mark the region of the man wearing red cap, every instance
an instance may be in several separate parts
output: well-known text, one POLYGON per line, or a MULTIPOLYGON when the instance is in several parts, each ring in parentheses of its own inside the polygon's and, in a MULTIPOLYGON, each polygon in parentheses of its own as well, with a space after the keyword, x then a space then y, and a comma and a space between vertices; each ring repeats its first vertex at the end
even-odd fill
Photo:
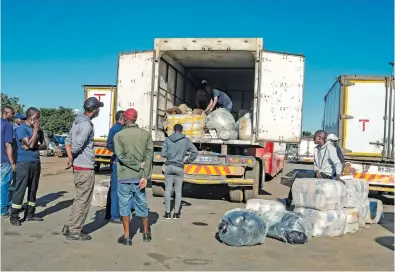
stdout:
POLYGON ((131 108, 125 111, 124 115, 125 123, 125 128, 114 136, 114 145, 115 153, 119 160, 118 171, 118 187, 119 209, 124 229, 124 234, 118 239, 118 243, 125 245, 131 245, 132 241, 129 234, 131 209, 131 201, 134 201, 135 209, 135 213, 137 217, 141 217, 144 229, 143 236, 143 241, 148 242, 152 239, 149 228, 148 217, 148 209, 146 199, 145 188, 147 185, 147 180, 151 177, 153 154, 153 144, 150 133, 143 129, 139 128, 136 123, 137 117, 137 111, 131 108))

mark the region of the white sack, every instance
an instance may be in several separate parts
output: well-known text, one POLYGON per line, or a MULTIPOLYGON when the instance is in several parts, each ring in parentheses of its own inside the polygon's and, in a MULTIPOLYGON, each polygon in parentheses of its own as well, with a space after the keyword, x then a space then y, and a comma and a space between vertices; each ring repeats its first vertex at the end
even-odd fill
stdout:
POLYGON ((358 207, 364 203, 365 203, 368 198, 369 190, 369 186, 367 181, 362 179, 350 178, 352 179, 342 179, 344 180, 346 185, 347 197, 345 205, 345 207, 358 207))
POLYGON ((368 215, 366 223, 371 224, 378 224, 383 216, 383 205, 382 201, 377 199, 373 199, 369 198, 368 200, 369 202, 369 206, 368 215))

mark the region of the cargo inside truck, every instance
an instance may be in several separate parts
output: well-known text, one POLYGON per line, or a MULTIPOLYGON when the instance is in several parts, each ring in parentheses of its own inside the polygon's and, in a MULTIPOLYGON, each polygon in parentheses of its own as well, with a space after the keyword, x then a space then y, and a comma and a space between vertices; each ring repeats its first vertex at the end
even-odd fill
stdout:
POLYGON ((232 113, 236 122, 242 112, 249 111, 252 115, 253 109, 255 69, 255 58, 253 52, 245 51, 165 51, 160 58, 159 71, 157 123, 158 135, 164 130, 164 122, 167 109, 184 104, 188 105, 192 109, 196 108, 195 98, 197 90, 202 80, 206 80, 213 88, 217 88, 226 93, 231 99, 233 104, 232 113))

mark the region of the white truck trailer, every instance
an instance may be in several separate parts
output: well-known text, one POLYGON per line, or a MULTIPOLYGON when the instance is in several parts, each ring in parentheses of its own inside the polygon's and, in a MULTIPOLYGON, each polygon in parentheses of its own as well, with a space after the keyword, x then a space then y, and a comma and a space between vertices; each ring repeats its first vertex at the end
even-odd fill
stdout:
POLYGON ((154 40, 154 50, 119 54, 117 82, 117 110, 125 110, 133 106, 138 112, 138 125, 151 132, 153 141, 156 146, 152 179, 154 196, 164 196, 164 176, 162 169, 165 159, 160 156, 161 146, 166 137, 165 125, 166 109, 185 103, 191 107, 195 106, 194 100, 197 86, 204 79, 214 86, 226 92, 232 98, 234 114, 243 109, 252 110, 252 120, 253 134, 250 140, 224 140, 205 137, 193 140, 199 151, 197 159, 190 165, 184 166, 185 182, 200 184, 223 184, 229 186, 229 197, 231 201, 240 202, 257 196, 259 189, 263 186, 266 170, 266 162, 276 160, 272 149, 271 158, 265 150, 269 143, 299 143, 301 138, 301 129, 305 58, 301 55, 266 51, 263 47, 263 38, 160 38, 154 40))
POLYGON ((307 163, 313 163, 314 159, 314 149, 316 145, 314 143, 314 139, 312 138, 302 138, 297 150, 297 160, 298 162, 307 163))
POLYGON ((323 121, 323 129, 330 133, 335 133, 340 139, 340 145, 344 153, 346 161, 344 174, 367 180, 371 190, 382 192, 394 192, 395 169, 394 164, 394 136, 395 128, 394 124, 395 114, 395 105, 394 78, 389 76, 365 76, 343 75, 338 78, 325 97, 325 105, 323 121))

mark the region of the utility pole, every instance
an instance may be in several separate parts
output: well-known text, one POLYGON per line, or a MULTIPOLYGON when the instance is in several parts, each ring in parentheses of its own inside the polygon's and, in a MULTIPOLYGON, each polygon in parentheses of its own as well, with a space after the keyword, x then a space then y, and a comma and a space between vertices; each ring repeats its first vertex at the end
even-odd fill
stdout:
POLYGON ((389 65, 391 65, 392 71, 391 72, 391 76, 394 77, 394 62, 389 62, 389 65))

